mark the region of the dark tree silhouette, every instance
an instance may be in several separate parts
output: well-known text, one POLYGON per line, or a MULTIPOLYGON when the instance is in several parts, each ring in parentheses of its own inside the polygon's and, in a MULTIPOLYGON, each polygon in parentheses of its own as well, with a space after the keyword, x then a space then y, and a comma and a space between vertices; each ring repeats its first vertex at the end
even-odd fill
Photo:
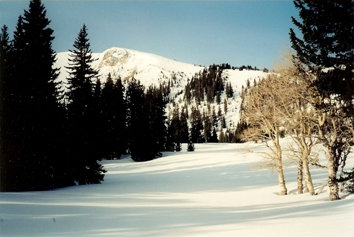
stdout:
POLYGON ((11 158, 11 150, 9 149, 11 145, 11 118, 10 114, 11 110, 11 105, 9 99, 10 95, 8 85, 11 81, 10 76, 10 67, 9 60, 11 49, 11 45, 9 40, 8 29, 5 25, 1 28, 0 37, 0 191, 6 191, 9 187, 13 186, 8 178, 8 173, 12 172, 8 170, 9 168, 9 162, 11 158))
POLYGON ((67 129, 69 134, 68 141, 67 152, 73 163, 72 175, 74 176, 74 181, 80 184, 98 183, 102 181, 104 176, 104 171, 102 167, 98 162, 100 155, 98 140, 95 130, 95 119, 97 112, 95 104, 98 101, 95 101, 93 79, 97 78, 98 72, 92 68, 91 63, 94 61, 90 47, 86 26, 83 25, 74 43, 74 48, 71 52, 70 56, 68 69, 70 75, 68 79, 69 86, 67 94, 68 104, 68 118, 67 129))

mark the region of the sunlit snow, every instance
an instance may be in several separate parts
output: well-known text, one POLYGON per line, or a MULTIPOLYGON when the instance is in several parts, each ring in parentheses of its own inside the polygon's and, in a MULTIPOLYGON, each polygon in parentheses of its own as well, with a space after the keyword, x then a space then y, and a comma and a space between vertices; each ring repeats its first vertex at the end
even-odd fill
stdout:
MULTIPOLYGON (((149 162, 135 163, 128 156, 121 160, 103 161, 104 167, 108 170, 103 184, 70 187, 51 191, 12 193, 0 193, 0 237, 13 236, 263 236, 275 237, 308 236, 349 236, 354 230, 352 223, 354 215, 354 195, 341 194, 342 200, 329 202, 326 188, 315 197, 308 194, 296 195, 296 165, 289 166, 285 170, 289 196, 278 196, 277 174, 259 166, 262 157, 261 152, 267 149, 263 144, 245 143, 247 144, 196 144, 196 152, 186 152, 186 147, 179 153, 164 153, 163 157, 149 162)), ((313 167, 312 172, 317 192, 326 180, 326 171, 313 167)), ((350 161, 354 158, 350 153, 350 161)))

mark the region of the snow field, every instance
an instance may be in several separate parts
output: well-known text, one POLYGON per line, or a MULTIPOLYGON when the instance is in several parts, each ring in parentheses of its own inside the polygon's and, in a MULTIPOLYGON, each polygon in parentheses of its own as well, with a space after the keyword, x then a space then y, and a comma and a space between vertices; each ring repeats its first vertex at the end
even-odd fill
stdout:
MULTIPOLYGON (((285 169, 289 196, 278 196, 277 174, 259 165, 262 160, 260 152, 267 150, 263 144, 196 144, 196 152, 186 152, 185 143, 180 153, 166 152, 162 158, 142 163, 135 163, 128 157, 122 160, 102 161, 107 171, 103 184, 70 187, 51 191, 40 192, 0 193, 0 236, 210 236, 329 236, 349 236, 354 230, 352 223, 354 215, 354 195, 341 194, 342 201, 329 202, 326 188, 318 196, 296 195, 296 166, 290 166, 285 169)), ((314 168, 312 172, 315 186, 317 191, 326 180, 326 171, 314 168)), ((354 155, 350 154, 349 160, 353 161, 354 155)), ((347 167, 352 167, 352 163, 347 167)))

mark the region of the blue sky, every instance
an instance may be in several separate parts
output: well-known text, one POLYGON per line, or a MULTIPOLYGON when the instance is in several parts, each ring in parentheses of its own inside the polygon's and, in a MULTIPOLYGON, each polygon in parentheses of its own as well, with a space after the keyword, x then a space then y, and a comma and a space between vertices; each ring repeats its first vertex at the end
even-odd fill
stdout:
MULTIPOLYGON (((113 46, 134 49, 157 54, 181 61, 203 65, 226 62, 235 66, 248 65, 271 68, 275 62, 280 58, 283 51, 290 46, 288 33, 291 26, 291 16, 297 16, 297 12, 290 0, 269 1, 265 0, 241 1, 184 1, 180 0, 150 1, 146 0, 134 1, 43 1, 47 11, 47 15, 51 22, 51 26, 54 30, 55 39, 52 46, 57 52, 66 51, 72 48, 73 43, 83 23, 87 25, 91 44, 93 52, 101 52, 113 46)), ((12 34, 19 15, 23 14, 23 10, 28 8, 28 1, 6 1, 0 0, 0 25, 6 24, 12 34)))

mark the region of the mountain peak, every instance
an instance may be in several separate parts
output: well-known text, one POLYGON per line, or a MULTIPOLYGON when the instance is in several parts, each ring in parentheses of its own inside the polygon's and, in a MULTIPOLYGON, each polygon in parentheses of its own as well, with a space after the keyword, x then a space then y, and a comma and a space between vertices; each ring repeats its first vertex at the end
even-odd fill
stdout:
MULTIPOLYGON (((159 86, 160 84, 171 85, 170 97, 171 101, 167 106, 166 110, 168 114, 172 111, 174 107, 181 107, 185 105, 184 98, 184 91, 186 86, 195 75, 196 78, 206 72, 201 72, 207 67, 202 67, 191 64, 180 62, 157 55, 124 48, 113 47, 101 53, 93 53, 93 57, 98 59, 91 64, 94 69, 99 70, 99 76, 103 84, 110 73, 113 80, 120 78, 125 82, 133 78, 139 80, 146 88, 152 85, 159 86)), ((241 100, 240 96, 242 87, 246 85, 248 81, 258 80, 268 74, 261 71, 251 70, 225 69, 220 71, 224 82, 231 84, 235 95, 229 99, 226 98, 225 92, 223 92, 220 104, 213 102, 211 107, 219 110, 222 108, 228 108, 224 113, 228 127, 235 127, 239 120, 239 116, 241 100)), ((66 67, 68 64, 69 52, 57 53, 57 61, 55 67, 61 68, 58 80, 61 81, 64 88, 67 83, 68 73, 66 67)), ((199 104, 191 100, 188 104, 189 112, 193 106, 199 108, 202 112, 208 109, 207 101, 203 101, 199 104)))
MULTIPOLYGON (((183 75, 184 79, 187 75, 188 79, 204 68, 196 65, 180 62, 157 55, 124 48, 114 47, 109 49, 108 49, 101 53, 93 53, 93 57, 98 59, 92 65, 94 69, 100 70, 100 79, 104 82, 110 72, 114 80, 119 77, 123 80, 128 80, 134 77, 142 82, 143 85, 148 86, 152 84, 158 85, 162 81, 175 75, 183 75)), ((68 64, 69 52, 57 53, 57 58, 56 67, 61 67, 59 80, 65 82, 68 75, 65 66, 68 64)))

